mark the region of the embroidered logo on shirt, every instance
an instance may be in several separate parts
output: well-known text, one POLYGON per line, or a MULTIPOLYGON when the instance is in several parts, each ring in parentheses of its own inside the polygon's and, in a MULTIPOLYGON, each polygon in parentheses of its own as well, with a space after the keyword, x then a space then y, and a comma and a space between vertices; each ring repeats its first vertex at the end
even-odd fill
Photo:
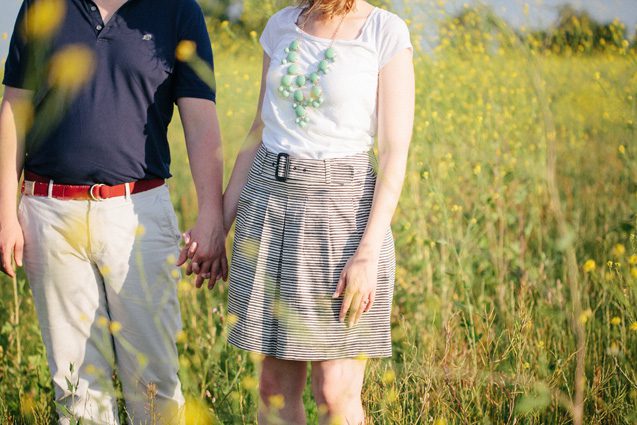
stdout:
POLYGON ((153 35, 151 34, 144 34, 142 38, 143 40, 148 41, 152 40, 153 39, 153 35))

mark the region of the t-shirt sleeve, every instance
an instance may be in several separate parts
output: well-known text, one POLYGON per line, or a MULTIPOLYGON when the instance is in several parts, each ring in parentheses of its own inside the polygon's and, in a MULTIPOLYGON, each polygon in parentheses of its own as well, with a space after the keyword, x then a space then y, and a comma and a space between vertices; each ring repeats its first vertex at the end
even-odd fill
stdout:
POLYGON ((26 14, 28 6, 27 1, 24 1, 19 11, 10 43, 5 66, 3 81, 4 85, 16 88, 33 90, 34 88, 28 82, 33 80, 33 76, 29 76, 29 60, 27 35, 25 30, 26 26, 26 14))
POLYGON ((383 26, 380 32, 380 37, 378 50, 379 54, 379 69, 383 68, 388 63, 393 59, 395 55, 405 49, 413 49, 413 48, 410 38, 410 33, 407 25, 404 20, 395 15, 391 14, 383 26))
POLYGON ((216 85, 214 77, 214 64, 212 48, 203 13, 200 7, 193 1, 189 3, 189 7, 179 25, 179 42, 186 41, 193 41, 196 45, 196 59, 186 62, 177 60, 174 69, 174 96, 175 102, 180 98, 188 97, 206 99, 216 102, 216 85))
POLYGON ((259 41, 264 50, 267 55, 271 58, 275 47, 276 39, 276 35, 275 33, 277 25, 275 21, 278 19, 279 13, 277 13, 272 16, 268 20, 264 29, 260 37, 259 41))

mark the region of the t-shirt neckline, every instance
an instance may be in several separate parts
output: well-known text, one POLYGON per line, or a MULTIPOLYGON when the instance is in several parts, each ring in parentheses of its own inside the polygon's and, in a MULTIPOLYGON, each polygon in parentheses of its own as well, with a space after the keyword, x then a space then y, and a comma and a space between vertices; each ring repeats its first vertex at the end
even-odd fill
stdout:
MULTIPOLYGON (((292 21, 292 25, 294 26, 296 32, 306 37, 317 41, 326 42, 332 42, 332 39, 327 38, 323 37, 319 37, 308 33, 300 28, 297 24, 297 22, 303 10, 301 7, 297 7, 296 12, 292 21)), ((373 15, 375 15, 379 9, 378 7, 372 5, 372 9, 368 15, 365 21, 361 27, 357 36, 353 39, 334 39, 334 42, 346 42, 344 43, 353 42, 359 42, 361 38, 372 19, 373 15)))

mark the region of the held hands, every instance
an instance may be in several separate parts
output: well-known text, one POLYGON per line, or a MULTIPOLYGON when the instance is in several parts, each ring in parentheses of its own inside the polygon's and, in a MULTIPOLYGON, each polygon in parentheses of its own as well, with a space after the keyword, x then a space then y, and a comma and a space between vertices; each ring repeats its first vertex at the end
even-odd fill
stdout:
POLYGON ((205 281, 209 280, 208 285, 208 289, 214 288, 216 282, 222 278, 225 282, 228 276, 228 265, 225 246, 225 233, 221 225, 216 226, 212 223, 204 222, 200 218, 192 229, 183 234, 184 244, 182 248, 177 262, 177 266, 181 266, 189 260, 186 269, 186 275, 196 274, 195 285, 198 288, 202 287, 205 281))
POLYGON ((3 272, 12 278, 16 276, 16 272, 13 265, 12 256, 18 268, 22 266, 24 242, 24 238, 21 227, 16 216, 12 219, 7 220, 5 219, 0 222, 0 254, 2 263, 1 268, 3 272))
POLYGON ((333 295, 333 298, 337 298, 343 295, 344 297, 339 316, 339 321, 344 322, 349 310, 348 326, 351 327, 357 324, 362 314, 369 311, 372 307, 375 297, 377 282, 377 267, 379 259, 377 255, 366 253, 359 250, 352 256, 343 269, 340 276, 336 290, 333 295))

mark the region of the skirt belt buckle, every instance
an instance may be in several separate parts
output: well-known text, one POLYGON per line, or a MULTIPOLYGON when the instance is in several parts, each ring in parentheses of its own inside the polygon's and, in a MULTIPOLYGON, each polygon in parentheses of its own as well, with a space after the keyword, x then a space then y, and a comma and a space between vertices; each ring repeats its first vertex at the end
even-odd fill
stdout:
POLYGON ((275 178, 277 181, 284 182, 288 180, 290 165, 289 154, 285 153, 278 153, 275 171, 275 178))

